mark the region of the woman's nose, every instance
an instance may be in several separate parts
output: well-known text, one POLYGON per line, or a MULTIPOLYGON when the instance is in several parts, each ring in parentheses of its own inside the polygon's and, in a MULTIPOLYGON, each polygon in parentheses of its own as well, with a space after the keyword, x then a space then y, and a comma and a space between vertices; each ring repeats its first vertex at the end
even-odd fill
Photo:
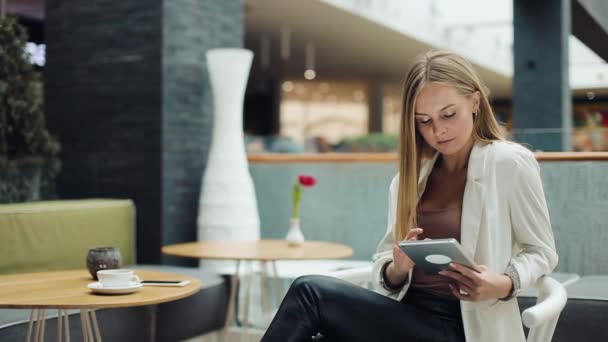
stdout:
POLYGON ((437 124, 434 124, 433 127, 434 132, 435 136, 439 137, 443 135, 447 132, 447 128, 445 126, 437 124))

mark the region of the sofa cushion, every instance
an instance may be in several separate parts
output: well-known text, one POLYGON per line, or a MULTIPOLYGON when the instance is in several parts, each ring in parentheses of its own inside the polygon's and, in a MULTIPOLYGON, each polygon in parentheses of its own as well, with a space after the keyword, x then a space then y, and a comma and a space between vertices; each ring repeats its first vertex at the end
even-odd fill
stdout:
MULTIPOLYGON (((0 329, 1 329, 17 324, 28 322, 30 318, 31 310, 15 309, 0 309, 0 329)), ((57 315, 55 313, 54 315, 49 312, 46 317, 53 317, 57 315)))
POLYGON ((222 328, 225 322, 230 290, 230 283, 227 278, 210 272, 204 271, 199 268, 192 268, 161 265, 136 265, 132 269, 147 269, 196 277, 202 280, 202 287, 201 291, 189 297, 179 300, 158 305, 156 311, 156 340, 161 342, 181 340, 189 338, 222 328))
POLYGON ((584 276, 574 283, 566 288, 569 299, 583 299, 603 301, 608 302, 608 276, 604 275, 596 275, 592 276, 584 276))

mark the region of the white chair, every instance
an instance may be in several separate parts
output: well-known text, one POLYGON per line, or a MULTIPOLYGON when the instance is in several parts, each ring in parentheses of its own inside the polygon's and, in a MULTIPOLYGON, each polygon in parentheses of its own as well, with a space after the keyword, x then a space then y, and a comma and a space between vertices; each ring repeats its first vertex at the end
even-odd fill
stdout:
MULTIPOLYGON (((543 276, 536 282, 535 286, 538 291, 537 301, 535 305, 523 311, 522 316, 523 324, 530 329, 528 335, 527 342, 546 342, 551 341, 559 316, 567 301, 567 294, 563 285, 559 282, 549 276, 543 276)), ((336 271, 329 275, 363 287, 370 288, 372 276, 371 274, 372 266, 358 268, 336 271)))

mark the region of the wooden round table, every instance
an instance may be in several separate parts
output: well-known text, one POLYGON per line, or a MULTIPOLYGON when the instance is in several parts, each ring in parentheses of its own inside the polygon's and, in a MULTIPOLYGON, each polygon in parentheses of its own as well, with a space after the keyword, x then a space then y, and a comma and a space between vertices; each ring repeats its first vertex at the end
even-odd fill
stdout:
POLYGON ((101 336, 94 309, 104 308, 118 308, 149 305, 173 301, 190 296, 198 292, 202 286, 201 281, 197 278, 177 274, 138 269, 134 271, 142 280, 189 280, 190 283, 182 287, 144 286, 134 293, 119 295, 100 295, 92 293, 87 284, 95 282, 87 270, 80 270, 4 275, 0 275, 0 308, 32 309, 26 340, 31 340, 35 320, 36 324, 34 336, 34 341, 42 341, 44 337, 45 309, 58 309, 58 341, 62 341, 62 323, 65 327, 65 338, 69 342, 69 323, 67 309, 80 309, 84 341, 101 341, 101 336))
POLYGON ((292 260, 333 259, 352 257, 353 253, 352 248, 342 244, 318 241, 305 241, 303 245, 297 247, 289 246, 285 240, 258 240, 254 241, 216 241, 196 242, 186 243, 164 246, 161 251, 165 254, 175 256, 205 259, 238 260, 254 260, 261 261, 292 260))
MULTIPOLYGON (((276 261, 283 260, 311 260, 349 258, 354 254, 352 248, 343 244, 318 241, 305 241, 303 245, 295 247, 288 245, 287 240, 257 240, 253 241, 210 241, 175 244, 162 247, 162 252, 167 255, 202 259, 225 260, 236 260, 236 272, 231 275, 231 291, 225 328, 223 332, 223 337, 230 322, 236 321, 234 314, 236 307, 236 290, 241 262, 247 262, 244 276, 246 280, 246 293, 244 313, 244 326, 248 329, 251 291, 251 278, 253 271, 250 262, 262 262, 261 280, 263 284, 268 284, 267 264, 271 265, 274 273, 276 300, 280 303, 280 293, 284 292, 281 287, 277 270, 276 261)), ((269 303, 265 299, 265 292, 263 288, 261 301, 263 307, 269 303)), ((242 335, 244 340, 246 335, 242 335)))

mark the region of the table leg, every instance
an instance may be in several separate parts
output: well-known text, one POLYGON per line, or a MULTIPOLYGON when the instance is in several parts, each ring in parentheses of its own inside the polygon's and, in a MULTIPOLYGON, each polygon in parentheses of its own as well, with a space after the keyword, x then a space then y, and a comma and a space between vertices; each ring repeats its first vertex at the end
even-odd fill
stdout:
POLYGON ((224 328, 222 330, 219 337, 222 342, 226 340, 226 336, 227 330, 232 321, 236 321, 234 316, 235 312, 237 290, 237 286, 240 269, 241 260, 236 260, 236 269, 234 274, 230 276, 231 283, 229 300, 224 328))
POLYGON ((37 330, 37 336, 36 341, 39 342, 43 342, 44 338, 46 315, 45 309, 41 309, 40 311, 39 309, 39 320, 38 322, 39 326, 37 330))
POLYGON ((91 310, 87 309, 86 311, 85 309, 85 314, 88 332, 90 341, 95 342, 95 338, 94 338, 92 325, 90 313, 91 310))
POLYGON ((90 310, 91 318, 93 325, 95 336, 98 342, 101 342, 102 340, 100 334, 100 332, 96 315, 95 310, 90 310))
POLYGON ((245 275, 247 278, 247 286, 245 290, 245 302, 244 304, 245 316, 243 320, 243 324, 244 332, 241 336, 241 341, 249 341, 249 313, 251 310, 251 286, 253 274, 253 269, 252 267, 253 261, 247 261, 247 271, 245 275))
POLYGON ((42 321, 40 329, 40 334, 37 341, 44 342, 44 333, 46 326, 46 310, 44 309, 42 309, 42 321))
POLYGON ((281 299, 284 294, 283 286, 282 286, 277 269, 276 261, 274 260, 273 259, 272 264, 275 282, 275 291, 277 303, 277 309, 280 305, 282 300, 281 299))
POLYGON ((81 321, 81 327, 82 331, 83 339, 84 342, 94 342, 89 340, 88 325, 88 320, 86 316, 86 311, 87 310, 83 309, 80 311, 81 321))
POLYGON ((156 327, 157 323, 157 314, 158 306, 156 305, 150 305, 146 307, 147 314, 148 313, 150 325, 150 337, 149 342, 155 342, 156 340, 156 335, 157 331, 156 327))
POLYGON ((28 325, 28 330, 26 338, 26 342, 30 342, 32 334, 34 322, 34 317, 36 317, 38 311, 37 309, 33 309, 31 310, 30 319, 28 325))
POLYGON ((33 336, 34 341, 37 342, 38 342, 41 325, 41 309, 37 309, 36 311, 36 315, 35 330, 33 336))
POLYGON ((46 310, 43 310, 43 318, 41 331, 41 335, 40 342, 43 342, 44 340, 45 335, 46 317, 46 310))
POLYGON ((70 342, 70 338, 69 321, 69 316, 67 310, 64 310, 64 316, 63 314, 64 324, 65 330, 66 342, 70 342))
POLYGON ((60 342, 62 341, 62 337, 63 329, 62 325, 63 323, 63 311, 62 309, 58 309, 57 312, 58 313, 57 318, 57 341, 60 342))
POLYGON ((268 265, 268 261, 261 261, 261 275, 260 279, 261 297, 262 312, 264 315, 270 313, 270 306, 268 292, 269 294, 269 285, 268 268, 267 270, 268 265))

